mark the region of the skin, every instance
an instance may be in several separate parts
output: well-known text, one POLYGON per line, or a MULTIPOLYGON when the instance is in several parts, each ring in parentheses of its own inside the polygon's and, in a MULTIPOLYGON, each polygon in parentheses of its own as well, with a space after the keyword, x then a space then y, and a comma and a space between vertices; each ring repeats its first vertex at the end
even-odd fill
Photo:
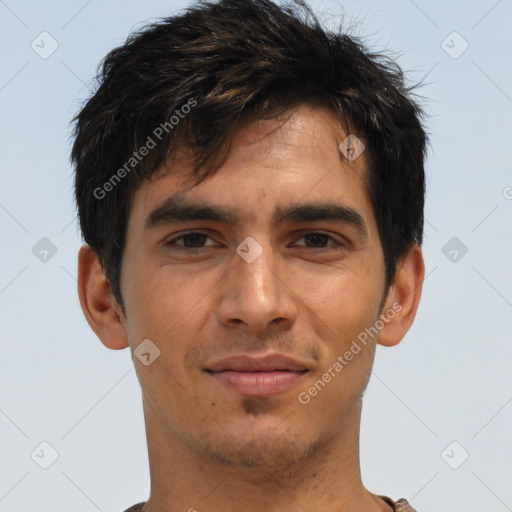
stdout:
POLYGON ((365 152, 352 162, 340 158, 338 145, 346 137, 335 114, 325 107, 299 105, 286 120, 248 121, 237 130, 229 153, 216 174, 197 186, 190 185, 191 160, 186 150, 173 155, 162 169, 137 189, 130 215, 122 264, 121 287, 126 317, 114 298, 94 252, 86 244, 79 252, 79 293, 82 309, 92 329, 109 349, 135 348, 149 338, 161 352, 149 367, 133 357, 142 390, 151 476, 151 493, 144 512, 244 510, 248 512, 343 511, 390 511, 390 506, 363 486, 359 462, 359 437, 362 397, 370 376, 376 345, 393 346, 399 343, 413 323, 421 294, 425 268, 420 247, 415 244, 398 266, 393 284, 386 295, 384 258, 375 219, 364 180, 368 163, 365 152), (263 354, 281 352, 304 362, 308 370, 291 389, 269 397, 247 397, 228 389, 203 370, 211 362, 233 354, 263 354), (229 206, 240 216, 234 226, 211 220, 173 221, 146 231, 143 225, 148 214, 166 198, 179 192, 188 201, 229 206), (366 238, 352 225, 333 219, 296 224, 271 222, 275 207, 325 200, 340 202, 360 212, 367 227, 366 238), (397 302, 402 307, 338 374, 304 406, 297 395, 308 390, 367 327, 371 326, 397 302), (250 264, 238 255, 235 248, 249 235, 262 247, 262 253, 250 264), (197 230, 207 237, 179 239, 187 230, 197 230), (332 237, 305 237, 311 231, 332 237))

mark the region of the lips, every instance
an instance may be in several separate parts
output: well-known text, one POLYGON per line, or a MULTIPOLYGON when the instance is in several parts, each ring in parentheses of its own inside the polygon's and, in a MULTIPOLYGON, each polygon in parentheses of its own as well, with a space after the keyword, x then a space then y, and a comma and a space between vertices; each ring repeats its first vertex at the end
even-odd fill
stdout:
POLYGON ((226 388, 239 394, 250 396, 269 396, 284 392, 298 383, 309 370, 308 365, 300 361, 281 354, 273 354, 262 357, 252 357, 245 355, 233 356, 214 362, 205 368, 206 373, 226 388))

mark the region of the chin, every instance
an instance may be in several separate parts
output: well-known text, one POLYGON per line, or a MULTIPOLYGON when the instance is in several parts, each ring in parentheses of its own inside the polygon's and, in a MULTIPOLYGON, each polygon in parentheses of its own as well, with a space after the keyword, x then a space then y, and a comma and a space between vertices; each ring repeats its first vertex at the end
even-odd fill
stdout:
POLYGON ((282 474, 283 471, 288 471, 307 460, 315 450, 315 444, 305 440, 299 441, 286 440, 283 435, 283 439, 275 438, 270 441, 264 438, 256 440, 241 439, 234 441, 232 437, 228 437, 225 442, 203 447, 203 454, 208 456, 215 462, 224 466, 239 469, 246 469, 261 472, 282 474))
MULTIPOLYGON (((292 415, 276 417, 259 417, 246 418, 234 425, 224 425, 226 429, 221 432, 217 429, 209 431, 196 445, 203 456, 224 467, 246 472, 260 478, 263 473, 268 476, 277 475, 282 477, 284 472, 292 473, 295 468, 303 467, 307 461, 321 450, 330 440, 328 436, 315 435, 308 429, 301 429, 301 425, 296 419, 292 419, 292 415)), ((269 481, 275 480, 271 477, 269 481)))

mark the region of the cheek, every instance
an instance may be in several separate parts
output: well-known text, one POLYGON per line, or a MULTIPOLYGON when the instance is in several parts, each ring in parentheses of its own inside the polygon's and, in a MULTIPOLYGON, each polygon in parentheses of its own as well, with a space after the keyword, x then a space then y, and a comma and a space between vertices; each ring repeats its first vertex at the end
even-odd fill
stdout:
POLYGON ((148 369, 137 363, 138 371, 150 395, 166 394, 165 399, 176 403, 187 397, 182 394, 182 389, 188 389, 189 394, 194 392, 186 383, 190 384, 198 378, 198 374, 187 365, 187 357, 201 349, 201 334, 207 321, 211 318, 211 302, 208 297, 209 292, 213 290, 220 277, 215 275, 184 272, 173 269, 168 265, 143 272, 132 282, 127 324, 129 340, 133 351, 145 339, 151 340, 160 350, 158 358, 148 369), (167 383, 164 387, 171 386, 166 392, 160 389, 162 383, 167 383))
POLYGON ((173 269, 169 265, 152 268, 148 268, 137 275, 133 274, 128 290, 127 299, 127 308, 131 315, 131 324, 135 331, 142 335, 149 337, 153 336, 158 339, 166 339, 176 329, 180 329, 183 321, 190 325, 191 320, 200 308, 202 299, 212 287, 215 280, 205 276, 173 269))
POLYGON ((323 275, 310 275, 304 274, 293 282, 301 284, 297 294, 306 307, 312 310, 315 316, 324 323, 326 328, 332 330, 335 335, 352 334, 376 320, 380 298, 380 280, 375 274, 370 265, 361 264, 357 268, 347 265, 343 267, 339 266, 339 271, 330 272, 323 275))

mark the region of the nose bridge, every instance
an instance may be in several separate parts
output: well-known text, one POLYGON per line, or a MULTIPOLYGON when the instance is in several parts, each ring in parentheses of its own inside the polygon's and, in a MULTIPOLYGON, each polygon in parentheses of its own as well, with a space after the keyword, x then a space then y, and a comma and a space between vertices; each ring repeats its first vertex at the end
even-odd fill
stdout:
POLYGON ((244 286, 249 294, 253 294, 254 300, 264 300, 270 304, 271 298, 275 299, 279 292, 276 282, 276 274, 275 255, 269 243, 261 244, 252 237, 247 237, 237 248, 237 253, 241 260, 235 262, 234 269, 240 284, 244 286))
POLYGON ((243 322, 255 330, 263 330, 276 319, 293 321, 294 315, 294 308, 290 295, 279 276, 277 260, 270 243, 263 240, 264 236, 258 236, 259 242, 255 237, 249 236, 238 245, 224 293, 221 299, 219 314, 222 324, 231 324, 243 322))

